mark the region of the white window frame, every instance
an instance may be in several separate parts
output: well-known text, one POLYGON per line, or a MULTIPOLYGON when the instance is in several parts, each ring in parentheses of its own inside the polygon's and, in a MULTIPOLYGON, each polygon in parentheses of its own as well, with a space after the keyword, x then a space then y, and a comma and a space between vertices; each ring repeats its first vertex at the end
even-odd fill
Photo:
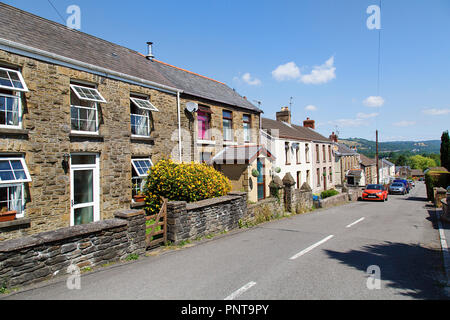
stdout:
POLYGON ((22 205, 19 213, 18 211, 15 218, 24 218, 25 216, 25 192, 24 183, 9 183, 5 184, 0 184, 0 188, 21 187, 21 201, 22 205))
POLYGON ((71 127, 71 131, 72 133, 90 135, 99 135, 99 129, 98 110, 98 104, 96 103, 94 103, 94 107, 90 107, 74 105, 71 104, 71 109, 72 107, 84 109, 93 110, 95 111, 95 127, 96 131, 84 131, 76 130, 72 129, 72 109, 71 112, 71 124, 70 122, 71 127))
POLYGON ((9 74, 10 72, 15 73, 18 77, 23 87, 23 89, 19 88, 0 85, 0 88, 9 90, 14 91, 27 92, 29 91, 27 86, 22 75, 20 71, 17 70, 0 67, 0 70, 6 71, 11 82, 12 84, 12 81, 9 74))
POLYGON ((95 102, 100 103, 107 103, 107 102, 97 89, 86 86, 71 84, 70 85, 70 86, 72 90, 80 100, 95 102), (81 96, 77 90, 79 88, 86 89, 95 91, 95 93, 102 99, 94 99, 83 97, 81 96))
POLYGON ((138 108, 143 109, 150 111, 159 112, 159 110, 151 103, 149 99, 144 99, 132 97, 130 97, 130 99, 138 108), (139 103, 139 102, 143 102, 146 104, 148 104, 148 107, 141 106, 139 103))
POLYGON ((20 129, 22 128, 22 102, 21 95, 19 92, 15 94, 17 95, 11 94, 0 93, 0 98, 4 97, 8 98, 12 98, 17 99, 18 103, 18 113, 19 111, 18 118, 19 120, 18 125, 14 125, 0 124, 0 128, 20 129))
POLYGON ((16 180, 12 180, 0 181, 0 185, 5 184, 15 184, 31 182, 32 180, 27 166, 24 158, 20 157, 6 157, 4 158, 0 158, 0 161, 21 161, 26 177, 26 179, 16 180))
POLYGON ((135 161, 148 161, 150 162, 150 166, 149 168, 153 167, 153 164, 150 158, 135 158, 131 160, 132 164, 133 167, 138 176, 134 177, 135 178, 144 178, 148 176, 145 174, 140 174, 138 169, 135 163, 135 161))

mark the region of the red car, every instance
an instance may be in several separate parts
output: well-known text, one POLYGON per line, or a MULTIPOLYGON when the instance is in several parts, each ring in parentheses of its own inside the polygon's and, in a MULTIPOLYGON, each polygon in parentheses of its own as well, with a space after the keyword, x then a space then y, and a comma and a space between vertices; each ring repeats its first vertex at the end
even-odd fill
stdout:
POLYGON ((367 186, 362 195, 362 200, 373 200, 384 201, 388 201, 388 192, 384 186, 376 184, 372 184, 367 186))

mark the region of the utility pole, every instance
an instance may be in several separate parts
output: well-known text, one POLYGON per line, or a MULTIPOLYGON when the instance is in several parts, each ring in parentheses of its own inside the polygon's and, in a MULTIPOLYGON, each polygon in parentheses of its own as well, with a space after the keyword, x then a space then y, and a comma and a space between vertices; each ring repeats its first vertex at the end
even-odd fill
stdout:
POLYGON ((377 184, 380 184, 379 169, 379 157, 378 140, 378 130, 376 130, 376 162, 377 178, 377 184))

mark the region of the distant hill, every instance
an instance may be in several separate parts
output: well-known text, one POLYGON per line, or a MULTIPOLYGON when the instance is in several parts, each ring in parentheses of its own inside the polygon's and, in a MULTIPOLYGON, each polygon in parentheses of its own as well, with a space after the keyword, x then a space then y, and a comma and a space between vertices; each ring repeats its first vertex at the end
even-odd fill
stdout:
MULTIPOLYGON (((440 152, 441 140, 431 140, 427 141, 404 141, 382 142, 379 143, 379 153, 399 152, 400 153, 407 152, 420 154, 425 153, 434 153, 439 154, 440 152)), ((349 138, 347 139, 340 139, 339 141, 351 147, 356 147, 359 152, 366 155, 368 154, 372 154, 376 152, 376 143, 377 142, 359 138, 349 138)))

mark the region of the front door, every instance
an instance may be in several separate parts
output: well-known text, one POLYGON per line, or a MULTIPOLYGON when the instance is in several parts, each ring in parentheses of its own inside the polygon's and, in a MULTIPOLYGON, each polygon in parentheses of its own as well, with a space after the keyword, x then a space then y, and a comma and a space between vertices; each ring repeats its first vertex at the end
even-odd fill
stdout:
POLYGON ((262 200, 266 198, 265 184, 264 165, 261 160, 258 159, 257 164, 257 169, 259 173, 259 175, 257 179, 258 199, 258 200, 262 200))
POLYGON ((90 223, 99 220, 99 164, 98 166, 99 159, 98 155, 81 154, 79 155, 72 155, 70 169, 71 167, 71 226, 90 223))

